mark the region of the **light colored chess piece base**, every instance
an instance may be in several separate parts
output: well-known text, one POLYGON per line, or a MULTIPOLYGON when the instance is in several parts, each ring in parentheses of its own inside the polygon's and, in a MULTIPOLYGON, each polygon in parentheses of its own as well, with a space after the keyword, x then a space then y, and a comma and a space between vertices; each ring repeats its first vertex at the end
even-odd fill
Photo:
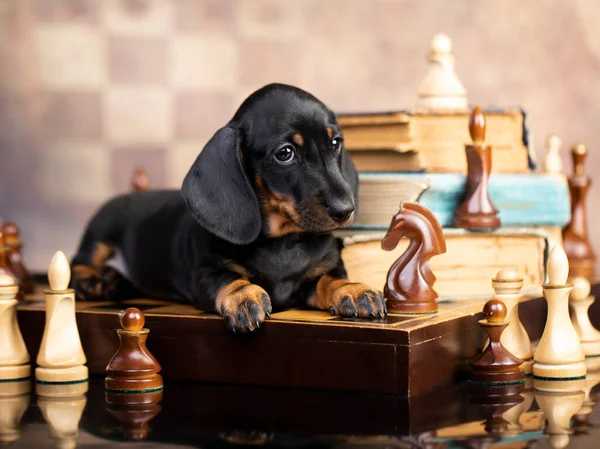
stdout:
POLYGON ((535 366, 534 368, 534 386, 536 390, 550 392, 567 393, 584 389, 586 385, 586 379, 585 375, 579 378, 555 377, 556 378, 548 377, 543 377, 536 375, 535 366))
POLYGON ((56 397, 65 396, 71 396, 79 394, 84 394, 88 389, 88 367, 80 366, 58 369, 54 368, 36 368, 36 391, 39 396, 52 396, 56 397))
POLYGON ((31 366, 28 364, 22 365, 8 366, 0 367, 0 382, 5 381, 9 381, 22 380, 30 378, 31 374, 31 366))

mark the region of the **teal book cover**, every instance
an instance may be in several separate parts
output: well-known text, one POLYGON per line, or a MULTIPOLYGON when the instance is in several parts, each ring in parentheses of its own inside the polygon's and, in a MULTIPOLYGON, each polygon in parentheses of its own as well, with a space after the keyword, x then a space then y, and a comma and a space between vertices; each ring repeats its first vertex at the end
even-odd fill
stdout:
MULTIPOLYGON (((402 201, 416 201, 431 210, 443 227, 451 227, 455 210, 463 199, 466 180, 466 175, 442 173, 372 173, 359 173, 359 202, 358 213, 353 228, 358 229, 386 229, 402 201)), ((498 210, 503 227, 524 226, 551 226, 564 227, 570 220, 570 199, 567 178, 561 175, 551 175, 531 173, 519 174, 492 173, 489 178, 488 193, 492 202, 498 210)))

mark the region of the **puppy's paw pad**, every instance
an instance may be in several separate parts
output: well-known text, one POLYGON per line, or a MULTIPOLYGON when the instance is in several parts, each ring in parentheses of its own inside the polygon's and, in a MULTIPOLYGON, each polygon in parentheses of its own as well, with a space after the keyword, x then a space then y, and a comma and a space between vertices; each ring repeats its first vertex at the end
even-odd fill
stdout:
POLYGON ((369 287, 365 284, 349 282, 337 288, 334 293, 333 298, 333 309, 340 315, 346 317, 377 318, 383 318, 387 311, 382 293, 369 287))
POLYGON ((223 317, 227 325, 232 331, 244 333, 253 331, 259 328, 265 319, 269 317, 272 310, 270 299, 266 291, 257 285, 253 284, 247 284, 232 290, 221 299, 218 305, 217 310, 223 317))

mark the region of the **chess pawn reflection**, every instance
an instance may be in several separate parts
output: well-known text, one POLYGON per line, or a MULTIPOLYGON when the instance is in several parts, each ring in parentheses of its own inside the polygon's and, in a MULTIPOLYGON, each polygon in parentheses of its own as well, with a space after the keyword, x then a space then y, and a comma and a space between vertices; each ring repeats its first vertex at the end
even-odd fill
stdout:
POLYGON ((142 391, 147 393, 162 390, 163 386, 162 377, 159 373, 162 367, 146 347, 146 341, 150 330, 143 327, 145 320, 143 313, 138 308, 129 308, 122 313, 120 321, 122 328, 117 330, 120 341, 120 346, 118 350, 109 362, 106 371, 105 386, 107 391, 118 392, 131 392, 142 391))
POLYGON ((488 433, 494 435, 503 435, 508 431, 510 423, 504 417, 506 413, 518 407, 524 402, 524 398, 521 394, 524 389, 524 383, 519 384, 510 384, 485 386, 477 385, 470 388, 471 402, 478 405, 485 414, 486 418, 484 425, 484 430, 488 433))
POLYGON ((521 418, 523 414, 530 410, 534 400, 534 392, 532 378, 528 376, 522 390, 519 394, 523 399, 523 401, 502 413, 502 417, 507 423, 507 427, 503 435, 507 437, 515 437, 523 433, 524 428, 521 422, 521 418))
POLYGON ((531 342, 529 336, 522 323, 519 317, 519 304, 522 299, 520 292, 523 285, 523 278, 514 269, 503 269, 498 272, 496 276, 492 281, 492 285, 495 291, 494 298, 503 302, 507 309, 506 321, 509 323, 506 329, 502 334, 501 341, 502 345, 512 354, 523 361, 522 367, 526 375, 531 374, 533 363, 533 351, 531 342))
POLYGON ((150 430, 150 422, 160 413, 161 409, 159 403, 162 399, 163 395, 163 389, 148 393, 140 393, 130 394, 118 393, 107 391, 106 393, 107 411, 120 422, 125 437, 129 440, 142 440, 146 438, 150 430))
POLYGON ((499 385, 508 383, 513 384, 525 383, 525 377, 524 372, 521 366, 523 361, 512 354, 501 344, 501 336, 503 331, 507 328, 508 324, 505 320, 507 314, 506 307, 503 302, 497 299, 491 299, 484 305, 483 312, 485 319, 478 321, 488 335, 489 339, 489 343, 480 355, 469 362, 472 369, 469 381, 474 384, 484 384, 499 385))
POLYGON ((38 366, 35 372, 37 394, 55 396, 60 394, 85 393, 87 389, 88 369, 85 365, 86 359, 81 343, 76 320, 74 291, 68 288, 70 277, 70 268, 64 253, 58 251, 52 258, 48 274, 50 290, 44 291, 46 306, 46 314, 45 327, 37 359, 38 366), (61 388, 66 384, 70 388, 61 388))
POLYGON ((546 324, 541 338, 535 350, 534 355, 533 376, 543 382, 538 382, 537 389, 548 389, 555 390, 561 382, 567 379, 580 381, 579 389, 585 385, 586 367, 584 363, 585 356, 580 343, 579 338, 569 316, 568 301, 569 294, 572 289, 572 285, 567 283, 569 268, 567 257, 561 245, 556 245, 551 251, 547 261, 548 284, 542 285, 548 306, 546 324), (555 385, 550 385, 554 382, 559 382, 555 385))
POLYGON ((22 390, 20 393, 25 393, 29 391, 30 384, 28 380, 31 374, 30 357, 25 344, 18 324, 16 306, 18 302, 16 298, 19 288, 12 278, 4 274, 0 274, 0 385, 7 382, 14 383, 14 386, 21 386, 22 390), (25 383, 19 381, 27 380, 25 383))
POLYGON ((588 280, 583 277, 577 277, 572 280, 573 285, 573 289, 570 296, 569 303, 572 313, 571 317, 573 325, 579 337, 580 341, 581 347, 586 357, 596 356, 600 356, 600 332, 592 324, 590 320, 588 311, 590 307, 595 301, 595 297, 590 295, 591 286, 588 280))
POLYGON ((454 70, 454 57, 452 53, 452 43, 449 37, 442 33, 436 33, 431 42, 429 61, 426 73, 418 88, 418 93, 417 108, 423 109, 444 110, 468 110, 468 104, 466 90, 458 78, 454 70))
POLYGON ((13 443, 21 437, 22 433, 20 424, 23 416, 29 405, 30 397, 29 393, 22 393, 29 390, 30 379, 24 381, 0 383, 0 445, 7 445, 13 443), (27 388, 23 388, 23 383, 27 384, 27 388))
POLYGON ((560 148, 562 144, 560 137, 555 134, 551 134, 547 137, 546 144, 546 154, 544 162, 544 173, 549 174, 562 174, 562 162, 560 156, 560 148))
MULTIPOLYGON (((49 436, 54 442, 56 448, 63 449, 71 449, 76 447, 77 441, 79 424, 86 405, 87 400, 84 394, 80 394, 67 385, 56 386, 54 392, 58 396, 40 396, 38 399, 38 406, 49 428, 49 436)), ((87 382, 85 382, 85 391, 87 391, 87 382)))
POLYGON ((578 389, 579 382, 567 381, 556 382, 557 391, 552 391, 552 389, 544 386, 544 390, 537 390, 538 379, 534 379, 535 395, 535 399, 546 419, 546 426, 544 430, 545 434, 549 435, 549 444, 552 449, 561 449, 567 447, 570 440, 570 436, 573 432, 571 425, 571 419, 583 406, 585 395, 583 391, 578 389))

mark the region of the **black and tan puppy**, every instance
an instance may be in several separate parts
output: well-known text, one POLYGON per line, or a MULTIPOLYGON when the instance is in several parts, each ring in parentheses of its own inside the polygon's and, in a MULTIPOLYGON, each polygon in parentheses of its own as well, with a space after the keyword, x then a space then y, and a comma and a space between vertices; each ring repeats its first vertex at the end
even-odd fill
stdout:
POLYGON ((307 305, 347 317, 382 317, 386 312, 382 294, 365 285, 349 281, 341 257, 341 245, 331 232, 351 224, 356 213, 358 178, 355 168, 343 145, 343 137, 334 114, 320 101, 305 91, 287 85, 271 84, 257 91, 245 100, 228 124, 217 131, 198 156, 184 180, 181 191, 158 191, 136 192, 115 198, 104 205, 91 220, 72 263, 76 289, 82 298, 121 297, 137 294, 189 302, 204 310, 219 312, 233 331, 253 331, 275 310, 307 305), (118 281, 122 275, 128 282, 118 281))

